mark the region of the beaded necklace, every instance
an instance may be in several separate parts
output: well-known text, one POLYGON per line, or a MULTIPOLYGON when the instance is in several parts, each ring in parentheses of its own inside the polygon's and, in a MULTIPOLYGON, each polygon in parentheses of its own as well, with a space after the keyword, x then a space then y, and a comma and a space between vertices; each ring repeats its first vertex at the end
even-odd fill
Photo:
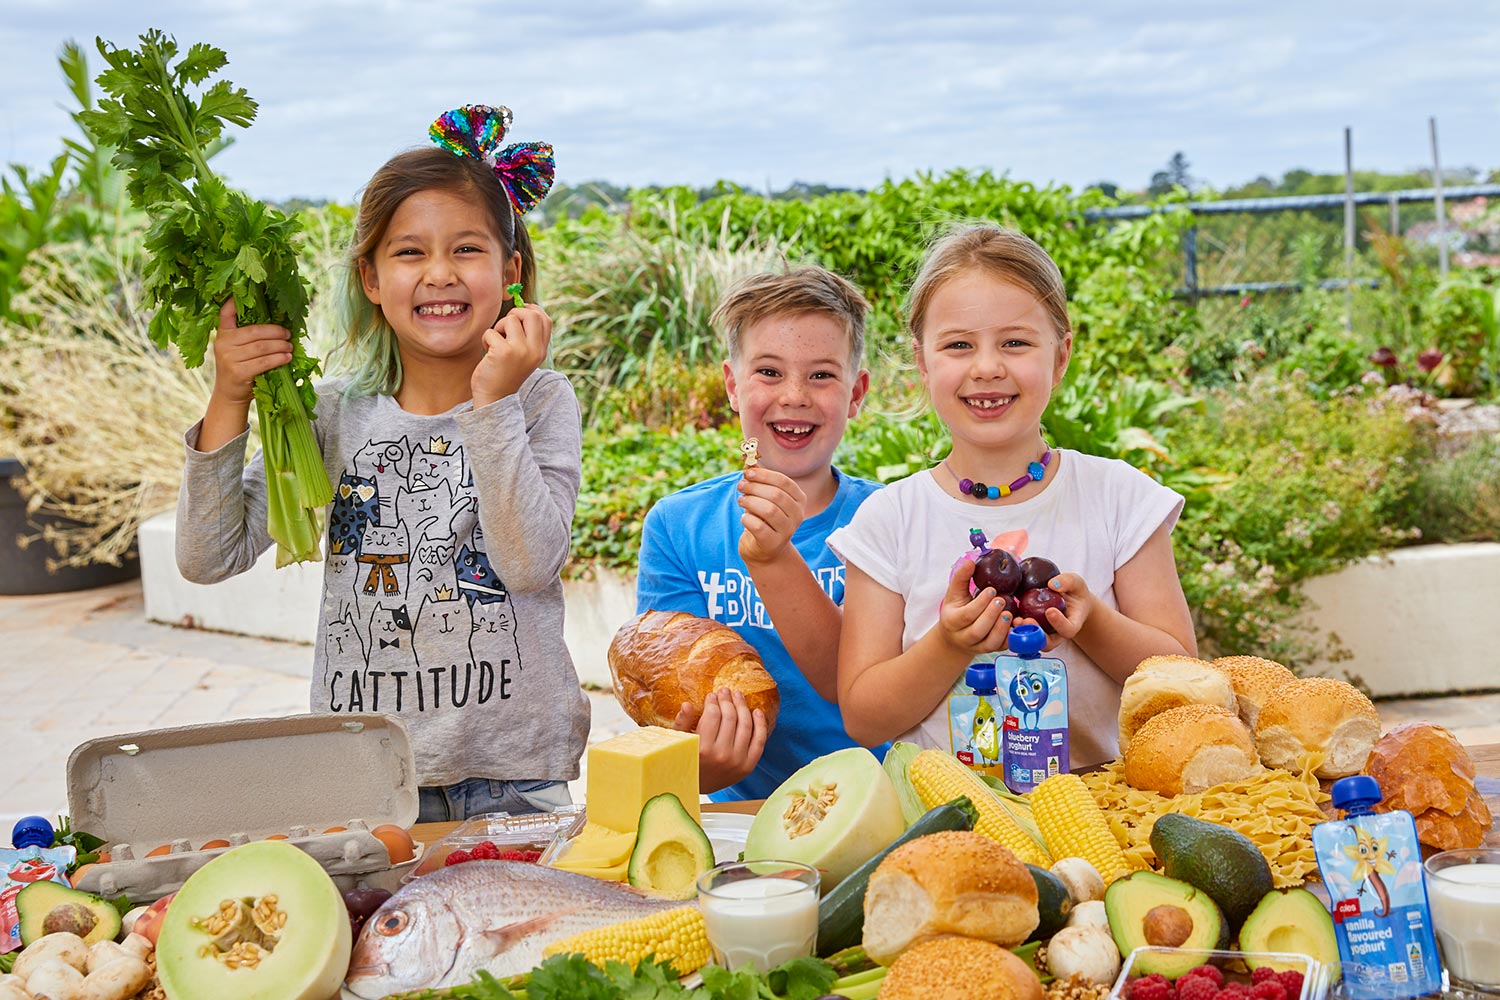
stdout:
POLYGON ((961 478, 951 469, 946 458, 941 463, 957 480, 960 491, 977 499, 987 499, 992 500, 1007 497, 1016 490, 1033 481, 1041 481, 1055 451, 1049 448, 1041 457, 1039 461, 1033 461, 1028 465, 1026 473, 1007 485, 991 486, 966 478, 961 478))

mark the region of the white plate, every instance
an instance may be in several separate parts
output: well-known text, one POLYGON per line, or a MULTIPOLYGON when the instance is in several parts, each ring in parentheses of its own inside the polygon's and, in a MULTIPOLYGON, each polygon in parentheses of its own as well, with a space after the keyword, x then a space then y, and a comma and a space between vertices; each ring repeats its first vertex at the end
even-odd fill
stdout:
POLYGON ((714 850, 716 864, 735 861, 744 849, 747 836, 754 817, 746 814, 730 813, 702 813, 702 827, 709 838, 714 850))

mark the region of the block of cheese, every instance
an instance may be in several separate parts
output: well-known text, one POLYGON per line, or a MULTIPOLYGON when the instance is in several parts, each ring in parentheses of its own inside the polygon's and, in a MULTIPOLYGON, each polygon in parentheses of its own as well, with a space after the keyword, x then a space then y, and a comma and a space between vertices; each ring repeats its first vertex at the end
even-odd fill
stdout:
POLYGON ((657 795, 669 792, 675 794, 696 822, 701 822, 699 803, 698 735, 658 727, 644 727, 590 746, 587 751, 586 808, 588 821, 620 832, 635 832, 644 802, 657 795))

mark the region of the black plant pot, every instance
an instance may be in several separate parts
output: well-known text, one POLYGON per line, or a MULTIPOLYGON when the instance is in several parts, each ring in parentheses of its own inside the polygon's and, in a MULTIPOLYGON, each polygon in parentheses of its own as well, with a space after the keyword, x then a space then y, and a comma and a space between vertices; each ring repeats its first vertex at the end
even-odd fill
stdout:
POLYGON ((63 567, 53 572, 46 565, 50 550, 45 544, 35 542, 23 549, 18 542, 19 536, 35 534, 49 524, 57 525, 68 524, 68 519, 43 512, 27 515, 25 502, 15 484, 25 471, 22 463, 16 458, 0 458, 0 595, 16 595, 50 593, 88 589, 124 581, 139 576, 139 562, 133 551, 120 565, 96 564, 79 567, 63 567))

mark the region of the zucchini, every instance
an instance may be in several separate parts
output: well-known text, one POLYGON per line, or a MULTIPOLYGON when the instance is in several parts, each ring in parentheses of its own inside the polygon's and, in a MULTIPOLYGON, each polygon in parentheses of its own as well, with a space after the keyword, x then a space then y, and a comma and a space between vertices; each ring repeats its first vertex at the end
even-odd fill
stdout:
POLYGON ((1067 888, 1061 879, 1046 869, 1028 863, 1027 867, 1037 887, 1039 922, 1033 933, 1027 938, 1028 942, 1045 941, 1066 925, 1073 903, 1067 888))
POLYGON ((897 848, 923 835, 943 831, 972 830, 978 819, 978 813, 972 802, 964 795, 926 812, 889 844, 834 887, 820 902, 817 947, 819 956, 827 956, 861 943, 863 927, 863 903, 868 882, 875 869, 886 856, 897 848))

